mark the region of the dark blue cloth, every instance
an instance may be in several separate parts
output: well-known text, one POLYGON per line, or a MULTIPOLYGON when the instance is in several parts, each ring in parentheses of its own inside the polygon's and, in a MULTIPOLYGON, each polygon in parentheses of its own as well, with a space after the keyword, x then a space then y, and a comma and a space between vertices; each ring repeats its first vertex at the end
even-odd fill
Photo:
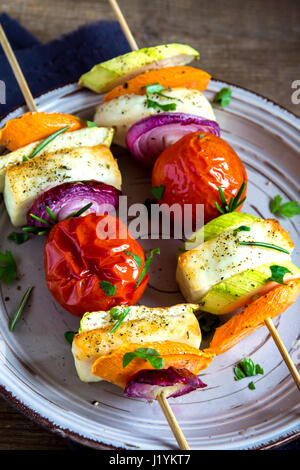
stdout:
MULTIPOLYGON (((37 95, 52 88, 76 81, 95 64, 130 51, 130 47, 117 21, 101 21, 83 26, 76 31, 45 44, 42 44, 14 20, 5 14, 1 14, 0 20, 17 58, 33 96, 37 95)), ((0 116, 25 102, 23 98, 10 66, 0 45, 0 80, 4 81, 6 90, 6 104, 0 104, 0 116)))

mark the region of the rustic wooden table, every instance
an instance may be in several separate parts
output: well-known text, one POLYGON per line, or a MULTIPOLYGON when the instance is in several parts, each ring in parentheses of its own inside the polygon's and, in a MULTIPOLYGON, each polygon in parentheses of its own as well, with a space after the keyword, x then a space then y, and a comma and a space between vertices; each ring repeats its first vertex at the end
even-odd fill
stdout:
MULTIPOLYGON (((119 0, 119 4, 127 19, 138 44, 142 46, 176 42, 187 43, 201 51, 201 66, 215 78, 234 83, 266 96, 300 116, 300 104, 293 104, 291 100, 292 90, 292 82, 300 78, 299 58, 300 42, 300 9, 298 0, 250 0, 150 0, 119 0)), ((101 19, 115 19, 107 0, 13 0, 1 0, 0 13, 4 12, 16 19, 41 41, 45 42, 75 29, 84 23, 101 19)), ((69 449, 67 441, 39 427, 10 406, 0 398, 0 450, 32 449, 41 450, 69 449)))

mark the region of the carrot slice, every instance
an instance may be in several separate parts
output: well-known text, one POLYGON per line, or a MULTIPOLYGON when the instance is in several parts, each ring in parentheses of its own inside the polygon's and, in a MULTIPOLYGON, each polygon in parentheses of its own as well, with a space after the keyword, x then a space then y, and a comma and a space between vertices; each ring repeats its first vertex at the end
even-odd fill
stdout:
POLYGON ((179 369, 187 369, 194 374, 197 375, 199 371, 206 368, 213 359, 214 355, 203 352, 187 344, 169 341, 142 343, 125 343, 118 349, 111 354, 102 356, 95 361, 92 367, 92 374, 98 376, 107 381, 116 384, 124 389, 129 379, 139 371, 147 369, 154 369, 146 359, 135 358, 123 369, 123 358, 126 353, 135 351, 138 348, 152 348, 159 352, 164 361, 164 369, 172 366, 179 369))
POLYGON ((68 114, 60 113, 29 112, 22 115, 21 117, 13 119, 7 122, 3 129, 0 130, 0 144, 12 151, 25 146, 30 143, 47 138, 51 134, 65 127, 70 126, 67 132, 76 130, 87 126, 85 122, 74 116, 68 114))
POLYGON ((292 304, 295 302, 300 292, 300 279, 290 281, 285 285, 281 285, 273 289, 266 294, 262 296, 241 311, 237 313, 229 320, 218 328, 217 328, 209 347, 205 352, 218 355, 223 353, 232 347, 247 336, 264 325, 264 321, 268 318, 273 318, 282 313, 292 304))
POLYGON ((206 89, 211 77, 207 72, 199 69, 187 66, 175 66, 173 67, 168 67, 156 70, 152 70, 141 74, 124 83, 114 88, 108 93, 104 97, 103 101, 106 102, 125 94, 130 94, 143 95, 146 91, 145 87, 152 84, 158 83, 167 88, 183 87, 200 91, 202 91, 206 89))

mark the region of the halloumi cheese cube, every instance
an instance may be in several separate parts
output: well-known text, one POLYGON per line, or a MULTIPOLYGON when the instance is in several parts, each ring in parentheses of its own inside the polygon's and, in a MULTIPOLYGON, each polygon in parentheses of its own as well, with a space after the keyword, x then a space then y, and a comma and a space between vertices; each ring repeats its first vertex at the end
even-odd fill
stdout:
POLYGON ((66 182, 87 181, 94 180, 108 184, 120 189, 122 180, 118 165, 107 145, 98 145, 91 147, 81 147, 61 150, 54 152, 49 152, 38 156, 25 162, 14 165, 8 168, 5 176, 4 197, 5 205, 12 223, 15 226, 21 226, 26 224, 26 215, 28 211, 37 197, 50 188, 66 182))
MULTIPOLYGON (((91 147, 103 144, 110 148, 114 132, 113 128, 105 127, 92 127, 90 128, 84 128, 76 131, 64 133, 58 136, 46 145, 38 154, 40 156, 50 152, 56 152, 65 149, 70 149, 80 147, 91 147)), ((18 163, 22 163, 25 159, 29 157, 33 151, 43 140, 40 140, 29 144, 26 146, 1 156, 0 157, 0 193, 3 193, 4 188, 5 174, 9 167, 18 163)))
MULTIPOLYGON (((185 343, 199 349, 201 341, 201 333, 199 324, 194 313, 195 310, 199 309, 199 305, 187 304, 180 304, 174 306, 162 308, 152 308, 144 306, 129 306, 130 310, 124 320, 114 332, 109 333, 116 322, 111 315, 109 311, 102 311, 90 313, 86 313, 81 320, 79 332, 73 339, 72 348, 76 369, 80 379, 86 382, 94 382, 102 379, 91 374, 92 364, 100 357, 116 350, 125 343, 142 343, 158 341, 171 341, 185 343)), ((118 307, 121 311, 129 307, 123 306, 118 307)))
POLYGON ((253 222, 250 225, 250 231, 227 230, 201 244, 196 248, 180 255, 178 259, 176 278, 177 282, 184 297, 188 302, 201 302, 202 297, 214 286, 220 282, 228 279, 235 275, 258 266, 276 261, 277 264, 289 260, 294 245, 288 233, 282 228, 277 220, 270 219, 253 222), (267 243, 278 246, 288 251, 288 254, 275 249, 258 246, 240 245, 240 242, 254 242, 267 243))

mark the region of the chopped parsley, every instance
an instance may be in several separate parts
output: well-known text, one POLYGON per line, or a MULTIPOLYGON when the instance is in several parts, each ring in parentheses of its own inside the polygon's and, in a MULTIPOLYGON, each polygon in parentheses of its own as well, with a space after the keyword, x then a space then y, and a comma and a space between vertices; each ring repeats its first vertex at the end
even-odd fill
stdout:
POLYGON ((127 367, 128 364, 137 357, 143 359, 147 360, 152 366, 153 368, 157 369, 161 369, 164 365, 164 361, 159 352, 154 349, 148 348, 139 348, 135 350, 135 351, 127 353, 123 356, 123 368, 127 367))
POLYGON ((252 381, 248 384, 248 388, 251 390, 255 390, 256 388, 253 381, 252 381))
POLYGON ((262 368, 259 364, 254 365, 253 359, 246 357, 244 359, 240 361, 236 367, 234 369, 235 377, 233 378, 237 381, 243 379, 247 377, 251 377, 255 376, 259 374, 263 375, 264 374, 264 370, 262 368))
POLYGON ((7 238, 17 244, 22 244, 28 240, 29 239, 29 235, 28 233, 16 232, 11 232, 8 236, 7 238))
POLYGON ((224 87, 216 94, 213 100, 213 104, 214 103, 221 105, 223 108, 230 104, 231 100, 232 91, 231 88, 227 87, 224 87))
POLYGON ((295 215, 296 215, 300 214, 300 206, 298 202, 294 201, 287 202, 282 204, 282 198, 280 195, 276 195, 270 202, 270 209, 273 214, 277 214, 282 216, 291 218, 295 215))
POLYGON ((8 284, 17 278, 17 269, 16 262, 11 252, 7 250, 6 250, 5 254, 0 252, 0 279, 3 283, 8 284))
POLYGON ((248 226, 243 226, 243 225, 234 230, 237 232, 244 231, 249 231, 252 229, 248 226))
POLYGON ((111 296, 116 294, 116 285, 111 284, 109 281, 101 281, 100 283, 100 287, 102 288, 105 293, 106 296, 111 296))
POLYGON ((65 339, 69 342, 68 343, 72 344, 74 338, 77 333, 77 332, 70 331, 66 331, 64 334, 65 339))
POLYGON ((95 123, 91 121, 86 121, 87 127, 90 128, 94 127, 98 127, 99 126, 95 123))
POLYGON ((156 200, 161 200, 163 196, 165 190, 165 186, 163 185, 158 186, 152 187, 151 192, 153 196, 154 196, 156 200))
POLYGON ((165 87, 158 83, 154 83, 156 84, 151 84, 147 86, 146 87, 146 104, 148 108, 159 109, 160 109, 166 112, 176 110, 177 106, 176 103, 162 104, 149 98, 149 95, 151 95, 155 94, 162 97, 166 98, 170 100, 180 100, 176 98, 167 96, 161 92, 165 90, 165 87))
POLYGON ((121 310, 121 309, 117 307, 114 307, 110 309, 110 313, 113 318, 113 319, 117 320, 113 327, 112 328, 109 332, 109 333, 113 333, 121 324, 129 313, 130 311, 130 307, 126 307, 125 309, 121 310))
POLYGON ((271 266, 270 267, 271 273, 271 277, 267 279, 269 280, 267 281, 273 281, 281 284, 285 284, 283 280, 285 274, 290 273, 292 272, 288 269, 282 266, 278 265, 273 265, 271 266))

